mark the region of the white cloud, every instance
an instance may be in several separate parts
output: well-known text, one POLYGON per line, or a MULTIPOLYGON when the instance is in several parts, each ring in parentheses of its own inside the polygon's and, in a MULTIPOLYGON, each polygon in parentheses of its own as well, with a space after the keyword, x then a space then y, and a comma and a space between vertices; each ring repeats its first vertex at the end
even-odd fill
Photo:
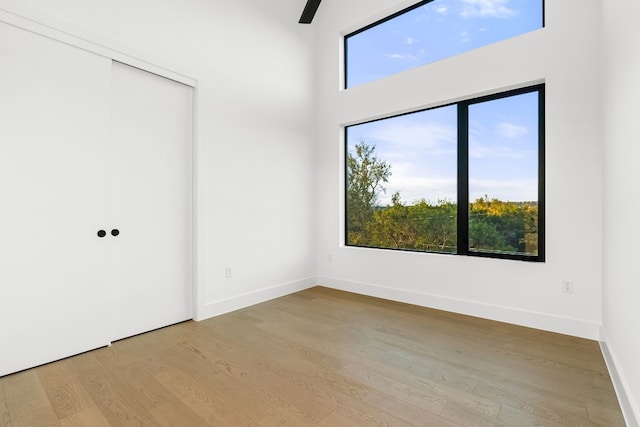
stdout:
POLYGON ((408 174, 394 162, 394 171, 387 184, 387 193, 380 196, 380 201, 384 204, 390 204, 392 195, 396 192, 400 192, 401 200, 405 203, 413 203, 422 199, 435 203, 439 200, 445 199, 454 201, 457 196, 456 181, 455 177, 449 178, 427 178, 408 174))
POLYGON ((378 158, 390 163, 392 167, 391 176, 385 185, 387 194, 380 194, 380 203, 389 204, 392 196, 396 191, 400 192, 401 197, 404 202, 412 203, 423 198, 435 203, 442 198, 453 199, 456 195, 455 177, 456 173, 457 130, 450 117, 454 112, 434 114, 445 114, 437 119, 431 117, 420 120, 410 116, 396 118, 390 123, 372 124, 372 128, 366 131, 365 143, 375 144, 378 158))
POLYGON ((437 13, 442 15, 446 15, 448 11, 448 7, 445 5, 437 5, 433 7, 433 10, 437 13))
POLYGON ((391 54, 386 54, 383 56, 393 59, 406 59, 408 58, 407 55, 406 55, 395 53, 391 54))
POLYGON ((464 17, 485 17, 506 18, 510 18, 517 14, 517 10, 508 7, 509 0, 462 0, 463 5, 461 15, 464 17))
POLYGON ((386 204, 390 203, 391 196, 394 192, 399 191, 404 202, 412 203, 423 198, 435 203, 440 199, 453 199, 456 195, 455 177, 441 176, 450 172, 455 175, 455 158, 457 139, 455 127, 440 123, 423 123, 415 124, 400 123, 377 130, 374 138, 385 141, 384 146, 380 146, 380 156, 392 163, 392 174, 387 185, 387 193, 380 198, 386 204), (447 166, 450 162, 453 167, 449 170, 447 166))
POLYGON ((445 146, 457 143, 457 131, 455 127, 437 123, 414 124, 410 125, 402 123, 398 123, 383 127, 372 135, 376 139, 384 140, 395 147, 394 150, 420 150, 437 148, 441 149, 445 146))
MULTIPOLYGON (((387 193, 379 195, 381 204, 387 205, 391 203, 391 197, 396 191, 400 192, 401 200, 405 203, 411 204, 424 198, 429 202, 435 203, 443 199, 455 201, 457 197, 456 178, 435 177, 431 178, 417 176, 401 168, 399 164, 393 163, 394 172, 386 185, 387 193)), ((469 183, 470 187, 469 200, 473 201, 486 195, 490 198, 495 198, 507 201, 537 201, 538 179, 471 179, 469 183)))
POLYGON ((460 34, 460 42, 462 43, 466 43, 471 41, 471 39, 468 32, 465 31, 460 34))
POLYGON ((513 148, 505 146, 495 146, 485 145, 474 142, 470 143, 469 154, 471 158, 502 158, 521 159, 525 157, 525 153, 521 151, 515 151, 513 148))
MULTIPOLYGON (((408 61, 416 62, 420 62, 420 60, 419 56, 413 55, 409 53, 403 54, 404 53, 399 53, 395 52, 397 53, 388 54, 384 54, 385 57, 393 60, 408 61)), ((421 54, 420 51, 419 54, 421 54)))
POLYGON ((537 201, 538 182, 537 179, 523 179, 517 180, 511 179, 507 180, 491 179, 470 179, 469 184, 469 196, 470 202, 486 195, 491 199, 495 198, 506 201, 537 201))
POLYGON ((504 122, 497 125, 496 133, 501 136, 511 139, 517 139, 527 134, 529 129, 527 127, 507 122, 504 122))
POLYGON ((405 42, 407 45, 411 45, 419 42, 419 40, 412 37, 408 37, 405 41, 405 42))

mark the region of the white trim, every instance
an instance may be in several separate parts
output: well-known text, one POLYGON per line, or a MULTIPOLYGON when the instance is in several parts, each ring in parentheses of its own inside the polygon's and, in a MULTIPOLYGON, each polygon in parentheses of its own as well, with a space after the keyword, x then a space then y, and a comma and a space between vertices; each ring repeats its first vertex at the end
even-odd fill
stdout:
POLYGON ((340 32, 341 39, 345 36, 377 22, 417 4, 423 0, 403 0, 394 5, 382 9, 366 18, 359 21, 344 28, 340 32))
POLYGON ((193 320, 200 320, 204 315, 206 300, 205 278, 206 270, 205 245, 206 226, 205 215, 206 198, 205 185, 205 161, 204 148, 199 142, 198 120, 199 116, 199 90, 194 86, 193 95, 193 130, 192 139, 193 143, 192 174, 192 262, 193 310, 193 320))
POLYGON ((606 333, 602 328, 602 339, 600 343, 601 350, 621 408, 626 423, 628 427, 640 427, 640 409, 636 400, 631 396, 630 389, 624 376, 618 368, 620 365, 614 353, 608 344, 606 333))
POLYGON ((60 19, 25 6, 13 0, 0 0, 0 23, 5 23, 66 44, 181 83, 193 88, 193 124, 192 147, 193 152, 192 173, 192 208, 193 212, 192 235, 192 252, 193 270, 192 277, 193 295, 192 314, 194 319, 201 319, 205 310, 205 268, 204 255, 205 246, 204 241, 205 205, 202 201, 206 200, 204 187, 205 169, 204 156, 198 140, 198 122, 199 104, 198 73, 161 58, 138 51, 122 43, 64 21, 60 19))
POLYGON ((555 316, 548 314, 515 309, 508 307, 494 305, 430 294, 420 293, 414 291, 390 288, 373 284, 351 281, 327 276, 318 278, 318 285, 327 287, 390 300, 412 304, 452 312, 493 320, 543 330, 594 340, 599 340, 599 324, 593 322, 577 319, 555 316))
POLYGON ((0 0, 0 21, 66 44, 79 48, 98 55, 103 56, 190 86, 195 87, 196 81, 193 71, 187 70, 167 60, 143 53, 121 43, 98 34, 75 26, 71 24, 26 7, 8 0, 0 0), (9 3, 11 10, 6 8, 5 3, 9 3))
POLYGON ((207 303, 203 312, 203 317, 196 319, 201 320, 227 313, 284 296, 316 286, 317 281, 316 277, 310 277, 301 280, 285 283, 266 288, 256 291, 236 296, 207 303))

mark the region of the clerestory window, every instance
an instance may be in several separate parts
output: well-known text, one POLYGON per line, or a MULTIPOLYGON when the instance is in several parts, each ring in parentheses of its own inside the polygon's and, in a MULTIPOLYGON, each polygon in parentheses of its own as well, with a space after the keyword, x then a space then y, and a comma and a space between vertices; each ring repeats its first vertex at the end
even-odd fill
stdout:
POLYGON ((345 89, 410 69, 517 36, 544 27, 544 7, 543 0, 425 0, 344 36, 345 70, 345 89))

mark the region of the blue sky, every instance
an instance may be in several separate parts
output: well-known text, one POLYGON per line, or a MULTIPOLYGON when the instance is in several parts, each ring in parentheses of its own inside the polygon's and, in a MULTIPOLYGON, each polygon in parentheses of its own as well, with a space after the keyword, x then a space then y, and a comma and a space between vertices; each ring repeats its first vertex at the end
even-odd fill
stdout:
POLYGON ((391 176, 386 186, 387 192, 380 197, 382 204, 388 204, 394 192, 399 191, 403 201, 411 203, 424 198, 435 203, 440 199, 456 201, 457 151, 457 106, 448 106, 349 127, 347 132, 349 150, 361 141, 376 147, 375 153, 377 158, 391 164, 391 176))
POLYGON ((538 169, 538 93, 534 92, 472 105, 469 108, 469 189, 470 201, 486 195, 490 198, 513 201, 537 201, 538 169))
POLYGON ((347 88, 360 84, 464 52, 540 28, 542 24, 542 0, 435 0, 409 12, 348 38, 347 43, 347 88))
MULTIPOLYGON (((399 72, 539 28, 542 24, 542 0, 435 0, 410 12, 349 38, 347 43, 348 87, 399 72)), ((387 185, 387 193, 381 196, 381 203, 388 204, 393 193, 399 190, 403 201, 411 203, 422 198, 434 203, 443 199, 456 201, 457 153, 457 106, 448 106, 383 120, 349 127, 347 144, 349 149, 361 140, 376 146, 376 156, 392 165, 392 175, 387 185)), ((469 109, 469 146, 470 200, 485 196, 514 201, 537 201, 537 93, 530 93, 479 104, 472 104, 469 109)))
MULTIPOLYGON (((348 127, 347 140, 349 151, 361 141, 376 147, 376 157, 390 164, 392 174, 386 186, 387 192, 381 195, 380 202, 388 204, 393 193, 399 191, 404 202, 412 203, 423 198, 432 203, 442 200, 457 201, 457 106, 452 105, 348 127)), ((538 133, 538 92, 533 92, 476 104, 469 105, 469 196, 471 200, 486 196, 507 201, 537 201, 538 165, 537 161, 538 133)))

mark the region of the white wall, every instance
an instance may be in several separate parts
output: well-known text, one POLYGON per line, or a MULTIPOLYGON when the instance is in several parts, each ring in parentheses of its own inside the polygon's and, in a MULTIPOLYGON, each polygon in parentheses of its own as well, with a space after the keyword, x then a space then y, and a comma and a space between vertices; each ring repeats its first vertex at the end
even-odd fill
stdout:
POLYGON ((598 338, 601 316, 602 268, 602 165, 599 48, 600 2, 596 0, 546 1, 546 28, 509 40, 347 90, 339 90, 341 70, 341 36, 416 1, 380 0, 325 0, 316 18, 319 27, 318 40, 319 100, 318 135, 318 258, 320 282, 328 286, 590 338, 598 338), (444 103, 542 80, 546 81, 546 263, 539 263, 343 247, 343 143, 341 139, 341 125, 444 103), (574 294, 561 293, 562 279, 575 280, 574 294))
POLYGON ((603 335, 605 356, 609 356, 610 367, 615 367, 613 374, 629 426, 640 426, 640 313, 638 306, 640 299, 640 250, 638 245, 640 241, 639 213, 640 209, 640 169, 638 165, 640 157, 640 121, 638 117, 638 96, 640 92, 640 50, 640 33, 637 26, 637 18, 640 14, 640 3, 634 0, 623 0, 614 2, 603 1, 603 24, 605 49, 604 66, 604 144, 605 148, 604 179, 604 282, 603 305, 603 335))
POLYGON ((314 284, 315 269, 314 194, 314 97, 313 74, 315 37, 312 27, 297 24, 305 0, 281 0, 274 2, 259 0, 135 0, 0 0, 1 8, 155 63, 197 79, 197 135, 200 159, 200 215, 198 276, 200 280, 199 317, 206 317, 314 284), (225 279, 226 266, 232 267, 232 278, 225 279))
POLYGON ((640 12, 637 1, 564 0, 546 2, 546 28, 535 32, 346 91, 339 90, 341 70, 341 35, 412 3, 416 0, 324 0, 312 27, 296 24, 306 0, 164 0, 0 0, 1 8, 187 75, 197 80, 197 133, 199 148, 199 317, 206 317, 315 284, 316 266, 324 285, 596 339, 602 320, 605 349, 628 418, 640 399, 640 345, 636 301, 640 300, 640 287, 631 278, 637 277, 637 214, 640 210, 635 184, 640 131, 634 94, 639 91, 640 57, 627 47, 640 45, 634 19, 640 12), (343 247, 343 153, 341 125, 442 103, 543 80, 547 83, 546 177, 547 181, 547 261, 543 264, 343 247), (604 17, 605 51, 604 81, 600 65, 600 12, 604 17), (559 292, 563 278, 576 281, 573 295, 559 292), (233 269, 231 279, 224 278, 227 265, 233 269))

